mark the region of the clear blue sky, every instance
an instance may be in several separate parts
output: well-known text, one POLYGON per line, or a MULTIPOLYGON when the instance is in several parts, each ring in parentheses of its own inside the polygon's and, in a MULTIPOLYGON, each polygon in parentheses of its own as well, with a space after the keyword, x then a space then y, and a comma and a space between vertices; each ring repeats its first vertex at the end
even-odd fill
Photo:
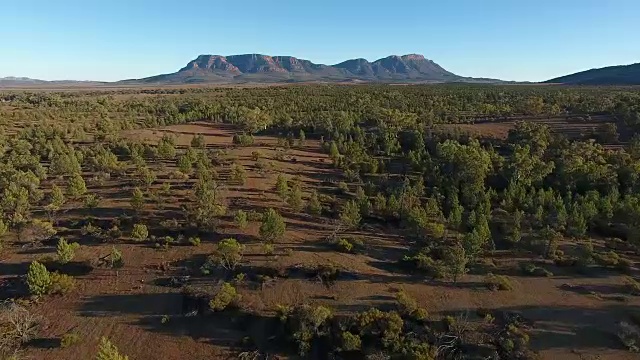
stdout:
POLYGON ((535 81, 595 67, 640 62, 640 0, 409 0, 405 1, 351 0, 208 1, 122 0, 26 0, 22 1, 0 0, 0 76, 24 76, 43 79, 114 80, 137 78, 175 71, 200 54, 222 54, 262 53, 272 55, 291 55, 320 63, 331 64, 361 56, 371 61, 391 54, 421 53, 452 72, 466 76, 535 81))

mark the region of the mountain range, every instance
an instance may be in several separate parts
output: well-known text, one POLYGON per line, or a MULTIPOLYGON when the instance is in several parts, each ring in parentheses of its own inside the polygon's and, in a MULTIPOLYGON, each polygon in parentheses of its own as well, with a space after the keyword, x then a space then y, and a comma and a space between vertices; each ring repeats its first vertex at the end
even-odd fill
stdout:
POLYGON ((188 83, 226 83, 233 82, 237 83, 266 82, 311 82, 315 81, 338 82, 356 82, 360 81, 373 82, 499 82, 501 80, 462 77, 446 70, 439 65, 421 55, 413 54, 401 56, 393 55, 371 62, 361 58, 349 60, 333 65, 316 64, 311 61, 290 56, 271 56, 260 54, 246 54, 229 56, 213 55, 200 55, 177 72, 136 80, 126 80, 126 82, 161 83, 175 84, 188 83))
MULTIPOLYGON (((205 84, 258 83, 335 82, 342 83, 375 82, 382 83, 448 83, 452 82, 471 83, 506 83, 495 79, 464 77, 448 71, 441 66, 419 54, 393 55, 371 62, 361 58, 348 60, 334 65, 317 64, 307 60, 289 56, 272 56, 260 54, 228 55, 200 55, 175 72, 138 79, 132 79, 115 82, 67 81, 48 81, 14 77, 0 78, 0 87, 32 87, 56 85, 65 86, 73 85, 80 86, 113 86, 205 84)), ((629 65, 614 66, 584 71, 548 80, 542 83, 574 85, 640 85, 640 63, 629 65)))

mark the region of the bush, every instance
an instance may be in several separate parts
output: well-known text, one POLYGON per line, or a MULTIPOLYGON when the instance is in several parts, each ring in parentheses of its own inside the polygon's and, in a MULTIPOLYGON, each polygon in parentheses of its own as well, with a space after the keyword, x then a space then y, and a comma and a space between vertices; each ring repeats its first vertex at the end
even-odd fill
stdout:
POLYGON ((539 277, 549 277, 553 276, 553 273, 543 268, 539 267, 532 263, 528 262, 523 262, 519 264, 520 269, 524 275, 539 277))
POLYGON ((212 256, 214 262, 218 264, 224 268, 229 270, 233 270, 241 260, 242 258, 245 246, 241 244, 235 239, 231 238, 227 238, 220 241, 217 245, 213 255, 212 256))
POLYGON ((196 246, 200 246, 201 242, 201 239, 199 237, 195 236, 196 237, 189 237, 188 242, 192 245, 198 247, 196 246))
POLYGON ((254 138, 252 135, 243 133, 241 134, 236 134, 234 135, 232 140, 233 144, 244 146, 249 146, 253 144, 254 142, 254 138))
POLYGON ((52 294, 58 294, 62 295, 67 293, 71 291, 75 286, 75 282, 74 278, 70 276, 65 274, 61 274, 57 272, 55 272, 50 275, 51 280, 51 284, 48 292, 52 294))
POLYGON ((48 293, 51 287, 52 281, 51 276, 49 272, 44 265, 36 261, 35 261, 30 264, 27 274, 27 283, 29 291, 32 295, 40 296, 48 293))
POLYGON ((316 190, 312 191, 309 199, 307 205, 307 210, 310 214, 315 215, 320 215, 322 212, 322 205, 319 199, 319 198, 318 194, 316 190))
POLYGON ((62 336, 60 340, 60 347, 63 348, 67 348, 72 346, 80 342, 81 338, 79 334, 71 332, 72 333, 67 333, 62 336))
POLYGON ((341 334, 341 347, 342 351, 355 351, 360 350, 362 346, 362 342, 359 336, 346 331, 341 334))
POLYGON ((348 253, 352 252, 354 246, 348 240, 344 238, 340 238, 336 244, 336 247, 338 251, 348 253))
POLYGON ((128 357, 120 354, 116 346, 111 343, 106 337, 102 337, 99 345, 98 352, 96 356, 96 360, 128 360, 128 357))
POLYGON ((230 305, 235 304, 239 301, 240 297, 235 288, 231 283, 224 282, 219 290, 214 297, 209 303, 210 308, 214 311, 222 311, 228 308, 230 305))
POLYGON ((484 282, 485 282, 486 287, 490 290, 494 291, 499 290, 512 290, 513 288, 511 283, 507 277, 500 275, 496 275, 489 273, 485 278, 484 282))
POLYGON ((57 245, 57 256, 59 264, 65 264, 73 260, 75 253, 80 246, 79 244, 74 242, 70 244, 61 236, 57 245))
POLYGON ((625 347, 630 351, 636 353, 640 352, 640 327, 634 324, 627 322, 620 322, 618 325, 618 330, 617 335, 620 340, 625 347))
POLYGON ((234 221, 236 225, 240 230, 245 229, 248 225, 248 218, 247 213, 242 210, 238 210, 235 215, 234 217, 234 221))
POLYGON ((149 234, 147 226, 143 224, 134 224, 131 235, 132 238, 138 241, 144 241, 148 238, 149 234))
POLYGON ((25 307, 13 301, 0 302, 0 359, 12 360, 17 350, 22 345, 27 343, 31 340, 35 338, 38 332, 40 324, 40 318, 35 316, 25 307))

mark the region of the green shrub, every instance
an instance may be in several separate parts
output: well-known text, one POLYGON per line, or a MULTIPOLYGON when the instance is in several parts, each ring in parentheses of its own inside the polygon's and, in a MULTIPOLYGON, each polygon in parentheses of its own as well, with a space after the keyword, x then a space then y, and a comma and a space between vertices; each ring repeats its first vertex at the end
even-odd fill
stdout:
POLYGON ((96 360, 128 360, 128 357, 120 354, 116 346, 111 343, 106 337, 102 337, 99 345, 98 352, 96 356, 96 360))
POLYGON ((240 297, 235 288, 231 283, 224 282, 219 290, 214 297, 209 303, 210 308, 214 311, 222 311, 228 308, 230 305, 235 304, 239 301, 240 297))
POLYGON ((409 295, 403 290, 400 290, 396 295, 396 303, 398 310, 400 314, 409 316, 410 315, 417 311, 418 307, 416 300, 409 295))
POLYGON ((195 236, 193 237, 189 237, 188 242, 192 245, 198 247, 196 246, 200 246, 201 242, 201 239, 199 237, 195 236))
POLYGON ((70 244, 62 237, 60 237, 56 251, 59 264, 65 264, 73 260, 75 253, 80 246, 79 244, 74 242, 70 244))
POLYGON ((490 290, 494 291, 499 290, 512 290, 513 288, 511 283, 507 277, 500 275, 496 275, 489 273, 485 278, 484 282, 486 287, 490 290))
POLYGON ((132 238, 139 241, 144 241, 148 238, 149 234, 148 230, 146 225, 142 224, 134 224, 131 235, 132 238))
POLYGON ((242 210, 238 210, 235 215, 234 217, 234 221, 236 225, 240 230, 245 229, 248 225, 248 217, 247 213, 242 210))
POLYGON ((532 263, 528 262, 523 262, 519 264, 520 268, 520 269, 524 275, 539 277, 549 277, 553 276, 553 273, 543 268, 539 267, 532 263))
POLYGON ((340 238, 336 244, 336 247, 338 251, 347 253, 351 253, 353 249, 354 246, 348 240, 344 238, 340 238))
POLYGON ((71 291, 75 286, 75 279, 69 275, 63 274, 56 272, 50 274, 51 282, 50 288, 48 290, 49 293, 54 294, 58 294, 62 295, 67 293, 71 291))
POLYGON ((29 291, 32 295, 40 296, 48 293, 51 287, 52 281, 51 276, 49 272, 44 265, 36 261, 35 261, 30 264, 27 274, 27 283, 29 291))
POLYGON ((627 322, 623 321, 618 324, 618 330, 617 335, 620 340, 625 347, 631 352, 637 353, 640 352, 640 326, 627 322))
POLYGON ((341 334, 341 347, 342 351, 355 351, 360 350, 362 346, 362 342, 359 336, 346 331, 341 334))
POLYGON ((60 340, 60 347, 64 349, 64 348, 68 348, 80 342, 81 338, 79 334, 74 332, 70 332, 63 335, 60 340))

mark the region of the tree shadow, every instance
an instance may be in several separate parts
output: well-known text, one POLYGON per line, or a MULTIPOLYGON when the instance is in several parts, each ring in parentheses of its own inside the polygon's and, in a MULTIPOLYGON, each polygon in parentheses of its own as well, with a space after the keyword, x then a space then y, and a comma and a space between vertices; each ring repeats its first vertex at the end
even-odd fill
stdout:
MULTIPOLYGON (((634 305, 611 305, 596 308, 590 307, 550 306, 534 306, 502 307, 493 309, 497 312, 502 313, 517 314, 532 324, 531 337, 531 348, 538 351, 552 349, 593 349, 598 348, 623 349, 622 345, 616 336, 617 330, 617 323, 624 320, 628 320, 629 316, 640 311, 640 306, 634 305)), ((467 312, 469 309, 454 310, 453 313, 467 312)))

